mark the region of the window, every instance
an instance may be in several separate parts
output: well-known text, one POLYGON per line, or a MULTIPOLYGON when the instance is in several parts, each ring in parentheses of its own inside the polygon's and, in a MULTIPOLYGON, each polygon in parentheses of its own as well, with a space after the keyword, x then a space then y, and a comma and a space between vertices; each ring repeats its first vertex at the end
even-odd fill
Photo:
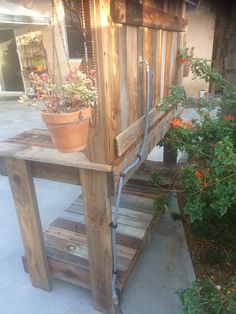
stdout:
POLYGON ((80 9, 80 1, 70 0, 63 0, 65 16, 65 23, 67 39, 69 58, 83 58, 85 52, 84 41, 84 35, 83 33, 81 20, 79 15, 80 9))

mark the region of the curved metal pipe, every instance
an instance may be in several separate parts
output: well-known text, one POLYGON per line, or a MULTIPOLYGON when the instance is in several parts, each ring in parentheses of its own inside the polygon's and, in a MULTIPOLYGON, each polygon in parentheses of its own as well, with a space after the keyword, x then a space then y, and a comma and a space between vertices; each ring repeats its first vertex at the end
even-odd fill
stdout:
POLYGON ((147 139, 148 133, 149 122, 150 100, 150 71, 148 62, 145 60, 141 60, 139 64, 145 64, 146 68, 146 108, 145 125, 144 136, 143 141, 136 158, 128 167, 124 169, 120 175, 116 194, 115 199, 115 210, 112 221, 111 225, 112 231, 112 255, 113 263, 112 286, 112 296, 114 304, 118 304, 119 301, 116 289, 117 270, 118 270, 117 260, 116 241, 116 232, 118 216, 120 202, 122 189, 124 180, 124 178, 129 172, 132 169, 141 161, 144 151, 147 139))

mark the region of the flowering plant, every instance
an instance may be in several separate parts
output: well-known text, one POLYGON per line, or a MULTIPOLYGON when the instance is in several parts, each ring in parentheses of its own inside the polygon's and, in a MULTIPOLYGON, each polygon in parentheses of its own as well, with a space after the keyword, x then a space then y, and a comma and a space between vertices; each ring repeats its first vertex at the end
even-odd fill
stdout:
POLYGON ((195 108, 198 114, 197 119, 185 122, 178 116, 171 121, 171 127, 166 137, 167 141, 176 149, 187 152, 189 159, 187 164, 181 165, 178 181, 173 184, 178 184, 178 192, 182 192, 186 198, 182 216, 188 231, 188 238, 191 244, 194 258, 198 265, 203 266, 207 264, 216 265, 215 269, 200 268, 200 275, 210 279, 205 282, 195 282, 192 288, 178 291, 182 301, 184 313, 196 312, 206 313, 210 312, 219 313, 236 313, 235 290, 235 280, 233 286, 230 282, 219 294, 218 287, 211 284, 221 278, 224 285, 229 278, 221 275, 234 274, 236 262, 236 178, 236 87, 222 77, 216 70, 211 68, 208 60, 189 56, 193 78, 200 78, 213 83, 218 94, 217 99, 210 100, 201 98, 197 99, 178 97, 176 90, 182 88, 174 86, 174 91, 170 90, 170 94, 162 100, 160 110, 165 109, 170 110, 176 108, 176 104, 189 105, 195 108), (214 107, 215 111, 211 112, 214 107))
POLYGON ((190 49, 186 47, 185 49, 179 49, 179 50, 178 54, 180 63, 186 63, 191 62, 192 56, 193 58, 194 51, 194 47, 190 47, 192 48, 190 49))
POLYGON ((97 91, 93 84, 95 75, 94 71, 91 71, 89 78, 77 68, 70 70, 68 74, 65 78, 66 84, 59 86, 53 83, 47 72, 40 75, 32 72, 29 76, 30 83, 33 90, 34 97, 31 100, 26 94, 20 98, 20 102, 22 102, 39 107, 40 107, 38 101, 42 102, 44 106, 42 109, 44 112, 59 113, 63 113, 74 112, 79 111, 90 106, 93 106, 97 98, 97 91))
POLYGON ((176 149, 187 152, 190 158, 190 165, 186 166, 182 174, 183 186, 187 202, 184 210, 189 219, 190 223, 209 220, 215 218, 220 219, 235 208, 236 204, 236 115, 236 87, 231 84, 222 77, 216 70, 211 68, 206 59, 193 57, 190 55, 194 77, 199 77, 208 81, 212 81, 218 91, 221 95, 218 101, 213 100, 186 98, 181 87, 175 86, 170 89, 170 94, 163 98, 159 110, 170 110, 175 108, 179 104, 183 105, 194 104, 199 116, 198 120, 191 120, 184 122, 180 117, 175 117, 171 122, 171 127, 166 137, 166 141, 168 142, 176 149), (217 115, 213 116, 209 113, 215 106, 218 110, 217 115))

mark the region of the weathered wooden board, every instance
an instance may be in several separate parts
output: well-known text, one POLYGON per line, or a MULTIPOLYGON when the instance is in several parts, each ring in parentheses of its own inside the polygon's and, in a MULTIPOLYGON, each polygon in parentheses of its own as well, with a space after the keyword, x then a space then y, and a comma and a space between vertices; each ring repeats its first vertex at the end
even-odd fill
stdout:
POLYGON ((111 12, 112 18, 115 23, 119 23, 138 26, 169 30, 171 31, 182 32, 186 31, 187 21, 181 17, 176 16, 169 13, 163 12, 162 10, 158 9, 154 6, 150 6, 142 4, 138 1, 113 0, 111 3, 111 12))
POLYGON ((44 147, 40 137, 40 142, 38 141, 39 144, 35 146, 35 142, 32 141, 32 137, 36 137, 37 132, 42 132, 37 129, 33 129, 31 134, 31 131, 18 135, 15 137, 10 139, 10 141, 0 142, 0 156, 7 157, 11 157, 24 160, 39 162, 48 164, 75 167, 85 169, 89 169, 106 172, 111 172, 113 168, 109 165, 96 163, 91 162, 85 154, 81 152, 72 153, 68 154, 59 152, 56 149, 44 147), (28 136, 25 139, 25 134, 28 136))
POLYGON ((31 164, 31 168, 33 177, 45 179, 59 182, 63 182, 73 184, 79 185, 80 183, 79 169, 76 167, 70 167, 62 165, 55 164, 51 164, 39 162, 32 162, 31 164))
POLYGON ((56 258, 54 254, 48 250, 47 249, 48 261, 49 265, 52 271, 52 274, 57 278, 64 280, 73 284, 87 289, 91 289, 91 283, 89 270, 86 270, 80 267, 79 266, 78 260, 76 258, 76 262, 73 266, 68 262, 68 258, 62 253, 63 258, 62 259, 61 257, 62 261, 58 260, 58 251, 56 258))
MULTIPOLYGON (((121 133, 115 138, 115 142, 116 152, 117 156, 120 157, 133 145, 137 144, 144 132, 145 124, 145 115, 138 120, 121 133)), ((157 111, 157 110, 158 109, 154 108, 150 110, 149 115, 149 128, 150 130, 156 125, 158 121, 162 121, 160 120, 165 117, 165 113, 157 111)))
POLYGON ((35 191, 30 167, 28 162, 11 158, 6 158, 5 162, 16 208, 25 250, 25 255, 30 273, 32 284, 37 287, 46 290, 50 290, 50 278, 48 262, 46 257, 41 224, 35 191))
POLYGON ((12 143, 23 144, 27 145, 34 146, 49 148, 54 148, 54 146, 53 144, 50 136, 48 130, 42 129, 35 129, 37 128, 29 130, 28 130, 22 133, 18 134, 17 135, 6 140, 5 142, 12 143))
POLYGON ((164 79, 164 96, 167 96, 169 93, 169 88, 171 84, 170 79, 170 75, 171 51, 171 32, 167 31, 166 34, 166 41, 165 58, 165 62, 164 79))
POLYGON ((128 101, 128 109, 129 125, 130 125, 136 121, 138 116, 137 109, 137 69, 138 65, 137 44, 137 35, 138 35, 136 27, 127 26, 127 34, 126 32, 127 40, 127 69, 126 67, 127 73, 127 79, 128 101))
POLYGON ((110 226, 111 218, 111 206, 108 187, 109 185, 107 174, 103 172, 80 169, 80 175, 85 216, 86 233, 88 245, 88 252, 90 269, 92 293, 97 309, 110 312, 112 313, 113 308, 111 291, 112 273, 112 253, 111 230, 110 226))
MULTIPOLYGON (((121 117, 121 131, 125 130, 128 127, 129 123, 129 111, 128 113, 129 107, 128 87, 127 80, 128 74, 127 67, 123 66, 120 66, 120 97, 121 109, 120 113, 121 117)), ((127 65, 127 26, 123 25, 117 25, 119 34, 119 63, 122 65, 127 65)))
MULTIPOLYGON (((54 276, 80 286, 90 289, 92 288, 91 267, 89 267, 90 261, 87 234, 84 217, 84 211, 82 199, 78 198, 62 215, 52 222, 44 234, 47 255, 51 270, 54 276)), ((119 213, 118 219, 117 240, 118 274, 117 288, 122 291, 135 264, 144 246, 147 241, 150 230, 153 224, 153 216, 154 212, 153 201, 145 197, 126 195, 122 195, 121 205, 128 205, 128 207, 121 207, 119 213)))
MULTIPOLYGON (((139 208, 137 211, 135 202, 132 202, 134 203, 128 206, 124 207, 121 206, 119 209, 119 213, 118 218, 118 220, 120 216, 124 216, 128 218, 126 219, 132 218, 138 221, 143 221, 147 222, 151 220, 149 219, 152 219, 152 214, 150 213, 141 212, 139 208)), ((78 214, 84 214, 84 211, 83 204, 81 196, 76 200, 74 201, 66 211, 69 212, 74 212, 78 214)), ((112 206, 112 213, 116 212, 115 211, 115 206, 112 206)), ((148 176, 147 175, 143 175, 142 179, 143 178, 148 176)), ((152 205, 150 201, 149 203, 149 209, 151 205, 152 205)))
MULTIPOLYGON (((171 120, 175 115, 181 111, 179 107, 176 111, 172 111, 167 114, 157 125, 156 127, 152 129, 149 133, 148 139, 145 147, 143 157, 139 164, 127 174, 124 180, 124 183, 128 181, 128 180, 133 174, 140 165, 147 157, 148 154, 154 147, 165 135, 169 129, 171 120)), ((114 186, 116 190, 119 175, 132 161, 134 161, 139 150, 142 142, 142 139, 137 146, 133 147, 132 147, 124 154, 124 158, 118 162, 114 162, 113 168, 114 178, 114 186)))

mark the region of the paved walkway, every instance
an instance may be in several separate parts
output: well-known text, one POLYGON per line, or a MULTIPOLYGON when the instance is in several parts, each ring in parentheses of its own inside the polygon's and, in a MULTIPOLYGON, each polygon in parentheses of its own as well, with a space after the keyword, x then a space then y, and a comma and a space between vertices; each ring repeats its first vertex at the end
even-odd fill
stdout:
MULTIPOLYGON (((184 236, 182 224, 180 221, 172 221, 170 213, 178 211, 178 205, 174 193, 170 199, 170 210, 161 216, 160 223, 149 244, 140 259, 136 268, 128 282, 121 304, 124 314, 181 314, 180 303, 175 292, 177 288, 183 288, 189 286, 195 277, 190 257, 184 236)), ((56 279, 53 280, 53 290, 49 293, 35 288, 31 285, 28 274, 24 273, 21 258, 24 252, 9 184, 7 177, 0 176, 0 307, 0 313, 10 314, 90 314, 97 313, 92 306, 91 292, 56 279)), ((64 209, 80 194, 80 188, 76 186, 37 179, 35 181, 42 223, 44 228, 64 209)), ((14 101, 0 101, 0 139, 4 139, 17 133, 33 127, 43 127, 38 113, 30 108, 26 108, 14 101)), ((159 154, 157 150, 150 155, 152 159, 159 159, 159 154)))

